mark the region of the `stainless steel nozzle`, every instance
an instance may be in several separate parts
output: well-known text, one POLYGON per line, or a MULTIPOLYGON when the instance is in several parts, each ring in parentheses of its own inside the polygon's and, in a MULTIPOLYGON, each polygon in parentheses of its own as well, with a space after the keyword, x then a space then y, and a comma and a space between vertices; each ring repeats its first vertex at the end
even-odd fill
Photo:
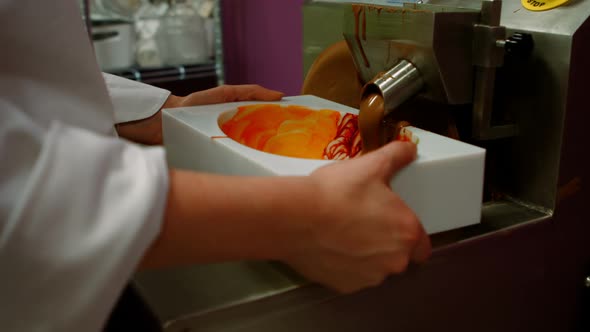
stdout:
POLYGON ((424 82, 420 73, 413 64, 406 60, 401 60, 399 63, 387 71, 377 76, 363 88, 362 95, 363 98, 372 93, 378 93, 383 97, 385 105, 385 116, 408 99, 416 94, 422 89, 424 82))

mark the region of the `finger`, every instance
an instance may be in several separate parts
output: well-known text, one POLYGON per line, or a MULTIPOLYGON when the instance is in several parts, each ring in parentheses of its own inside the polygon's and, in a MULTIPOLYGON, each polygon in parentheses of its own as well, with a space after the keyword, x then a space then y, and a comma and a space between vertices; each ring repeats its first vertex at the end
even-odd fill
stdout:
POLYGON ((278 101, 285 95, 280 92, 264 88, 258 85, 225 85, 213 89, 207 90, 208 94, 207 99, 212 103, 232 102, 239 101, 252 101, 256 100, 261 101, 278 101))
POLYGON ((227 101, 246 101, 250 100, 269 101, 277 101, 281 99, 284 95, 283 93, 276 91, 264 88, 258 85, 237 85, 235 86, 225 86, 228 90, 226 97, 230 97, 231 100, 227 101))
POLYGON ((430 239, 428 235, 424 230, 421 225, 422 232, 421 236, 416 245, 412 253, 411 260, 417 263, 421 263, 427 260, 430 256, 432 251, 430 239))
POLYGON ((182 106, 191 106, 215 104, 228 102, 252 100, 269 101, 279 101, 284 95, 283 93, 263 88, 257 85, 238 85, 234 86, 228 85, 224 85, 218 87, 193 93, 188 96, 183 98, 182 106))
POLYGON ((365 155, 365 162, 377 167, 377 176, 383 179, 384 181, 389 182, 394 175, 413 161, 415 160, 417 153, 417 148, 415 144, 411 142, 405 142, 395 141, 365 155))
POLYGON ((365 258, 365 266, 361 267, 365 270, 370 270, 372 269, 378 271, 383 278, 391 274, 399 274, 405 272, 409 264, 410 258, 407 252, 403 251, 399 251, 395 251, 376 254, 369 258, 365 258))

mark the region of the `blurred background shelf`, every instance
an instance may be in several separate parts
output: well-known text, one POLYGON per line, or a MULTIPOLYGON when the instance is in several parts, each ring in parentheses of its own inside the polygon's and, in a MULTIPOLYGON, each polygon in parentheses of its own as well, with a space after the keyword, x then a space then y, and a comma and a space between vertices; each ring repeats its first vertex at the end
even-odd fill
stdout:
POLYGON ((196 91, 208 89, 223 84, 224 77, 222 29, 219 7, 219 0, 79 0, 81 12, 94 47, 97 60, 102 71, 169 90, 176 95, 186 95, 196 91))

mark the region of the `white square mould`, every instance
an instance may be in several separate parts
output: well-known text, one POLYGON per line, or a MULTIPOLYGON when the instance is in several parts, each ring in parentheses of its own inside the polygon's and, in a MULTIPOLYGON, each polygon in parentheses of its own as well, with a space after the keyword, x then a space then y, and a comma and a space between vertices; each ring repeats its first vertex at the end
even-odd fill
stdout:
MULTIPOLYGON (((414 162, 395 176, 391 182, 391 186, 416 213, 429 234, 436 233, 478 223, 481 215, 485 155, 484 149, 426 131, 418 128, 410 127, 411 132, 419 138, 418 157, 414 162)), ((257 176, 279 176, 308 175, 319 167, 338 161, 303 159, 275 155, 253 149, 239 143, 229 138, 215 139, 211 137, 225 136, 218 124, 219 115, 228 111, 236 111, 239 106, 265 103, 264 102, 240 102, 172 109, 168 109, 163 112, 163 132, 168 161, 171 167, 221 174, 257 176)), ((346 113, 358 114, 358 110, 313 96, 285 97, 281 102, 269 102, 274 104, 299 105, 315 109, 330 109, 346 113)))

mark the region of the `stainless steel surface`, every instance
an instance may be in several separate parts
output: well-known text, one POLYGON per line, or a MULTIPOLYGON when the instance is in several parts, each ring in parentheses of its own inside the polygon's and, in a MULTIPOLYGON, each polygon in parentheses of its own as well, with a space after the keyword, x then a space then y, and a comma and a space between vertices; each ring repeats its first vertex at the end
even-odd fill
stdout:
MULTIPOLYGON (((134 280, 135 285, 161 322, 166 332, 203 331, 235 331, 249 328, 243 323, 252 319, 263 326, 273 325, 280 332, 283 328, 273 315, 265 315, 275 309, 283 313, 324 303, 339 296, 319 286, 311 285, 298 277, 283 265, 272 263, 249 263, 243 262, 181 268, 169 270, 142 272, 134 280)), ((545 220, 551 216, 510 201, 487 203, 482 210, 482 223, 433 236, 434 252, 444 252, 450 249, 484 239, 499 231, 505 232, 523 225, 545 220)))
POLYGON ((286 292, 304 283, 301 279, 282 266, 266 262, 237 262, 233 263, 217 264, 140 272, 134 279, 134 283, 145 299, 152 307, 158 318, 164 323, 171 321, 177 318, 191 315, 198 316, 214 311, 286 292))
POLYGON ((365 96, 371 93, 379 93, 383 98, 385 102, 384 116, 388 114, 411 97, 417 94, 423 88, 424 82, 420 74, 414 65, 406 60, 402 60, 392 68, 384 73, 378 76, 372 81, 367 84, 363 89, 362 95, 365 96))
POLYGON ((569 5, 545 12, 532 12, 522 8, 519 1, 504 1, 501 24, 506 26, 508 35, 517 32, 526 32, 533 35, 535 46, 531 59, 525 63, 506 68, 500 69, 502 78, 496 85, 496 89, 502 88, 500 94, 495 97, 495 108, 511 114, 519 130, 519 135, 512 139, 511 145, 497 157, 511 165, 501 186, 502 190, 529 202, 552 209, 555 208, 560 159, 564 129, 563 124, 568 105, 581 101, 568 100, 568 91, 571 85, 585 85, 585 81, 570 82, 572 51, 572 45, 576 36, 581 35, 580 25, 589 18, 590 2, 586 1, 571 2, 569 5))

